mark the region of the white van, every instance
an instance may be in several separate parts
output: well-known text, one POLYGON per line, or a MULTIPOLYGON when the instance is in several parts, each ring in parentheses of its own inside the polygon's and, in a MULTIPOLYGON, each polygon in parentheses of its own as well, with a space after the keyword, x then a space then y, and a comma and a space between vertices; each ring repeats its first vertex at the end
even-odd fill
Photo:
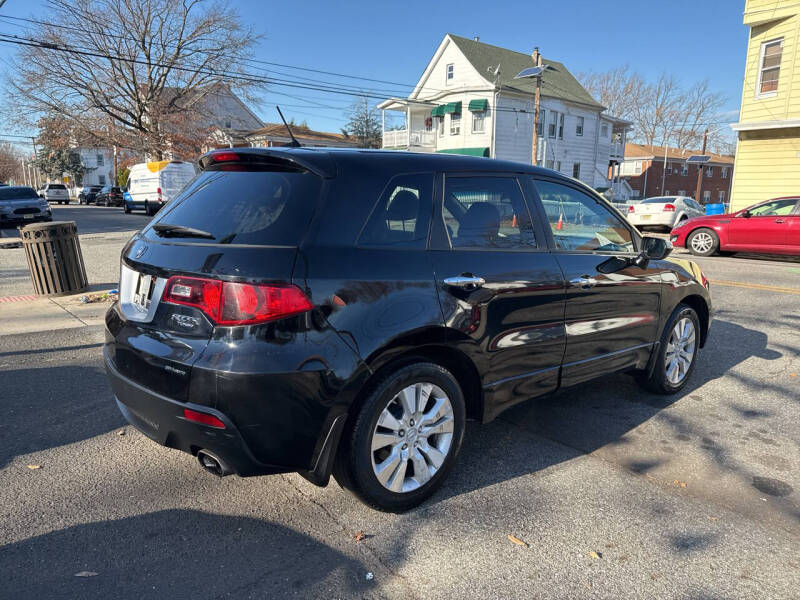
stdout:
POLYGON ((159 161, 135 164, 131 167, 127 184, 128 191, 125 195, 125 212, 129 213, 134 209, 142 209, 149 215, 153 215, 165 204, 172 199, 194 178, 196 171, 193 163, 181 161, 159 161))

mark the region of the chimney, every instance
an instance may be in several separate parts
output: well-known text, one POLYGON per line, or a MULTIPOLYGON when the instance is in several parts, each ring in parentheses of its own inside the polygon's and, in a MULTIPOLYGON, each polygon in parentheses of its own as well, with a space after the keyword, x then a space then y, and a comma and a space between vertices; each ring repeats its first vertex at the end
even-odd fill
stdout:
POLYGON ((475 42, 478 42, 479 40, 479 36, 475 35, 477 36, 473 36, 475 37, 473 38, 475 42))
POLYGON ((534 65, 538 66, 539 62, 540 55, 538 46, 534 48, 532 55, 531 54, 534 64, 534 65))

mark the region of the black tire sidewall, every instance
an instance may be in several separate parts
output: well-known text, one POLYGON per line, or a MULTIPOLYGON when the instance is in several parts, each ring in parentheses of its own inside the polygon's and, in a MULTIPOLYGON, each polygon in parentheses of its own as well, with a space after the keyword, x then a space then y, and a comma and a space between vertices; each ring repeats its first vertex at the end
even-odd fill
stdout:
POLYGON ((700 256, 711 256, 719 249, 719 237, 713 230, 706 228, 701 228, 691 232, 686 240, 686 246, 693 255, 700 256), (702 253, 695 251, 691 244, 695 236, 701 232, 710 234, 713 241, 712 246, 707 253, 702 253))
POLYGON ((362 406, 353 428, 347 460, 350 480, 354 492, 370 505, 381 510, 392 512, 402 512, 420 504, 429 497, 440 487, 455 463, 463 440, 466 415, 463 393, 455 377, 447 370, 437 364, 420 362, 405 366, 384 378, 367 398, 362 406), (397 493, 386 489, 378 480, 374 473, 371 460, 371 438, 381 413, 390 400, 403 388, 414 383, 433 383, 440 388, 449 396, 454 416, 454 427, 452 444, 447 457, 437 473, 423 486, 411 492, 397 493))
POLYGON ((679 304, 673 312, 666 324, 662 333, 656 364, 654 365, 653 372, 648 382, 651 389, 659 393, 672 394, 681 390, 689 380, 695 368, 700 345, 700 327, 699 318, 694 309, 685 304, 679 304), (668 342, 675 324, 684 317, 690 317, 695 329, 695 346, 693 359, 688 371, 684 378, 676 386, 667 380, 665 357, 668 342))

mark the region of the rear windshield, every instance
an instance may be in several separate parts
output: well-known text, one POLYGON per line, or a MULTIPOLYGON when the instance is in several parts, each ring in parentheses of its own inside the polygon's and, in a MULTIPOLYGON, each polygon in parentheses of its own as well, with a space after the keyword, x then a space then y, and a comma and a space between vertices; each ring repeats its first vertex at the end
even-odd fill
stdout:
POLYGON ((7 200, 34 199, 39 199, 38 195, 32 188, 26 187, 0 187, 0 201, 7 200))
POLYGON ((65 186, 61 184, 50 184, 47 189, 56 190, 66 190, 65 186))
POLYGON ((665 203, 674 202, 678 197, 654 197, 652 198, 648 198, 641 201, 642 204, 651 203, 665 203))
MULTIPOLYGON (((313 174, 304 172, 242 171, 207 171, 198 174, 152 223, 175 225, 196 229, 209 233, 213 238, 179 236, 175 241, 183 243, 205 243, 297 246, 312 218, 322 179, 313 174)), ((151 239, 164 239, 148 226, 144 234, 151 239)))

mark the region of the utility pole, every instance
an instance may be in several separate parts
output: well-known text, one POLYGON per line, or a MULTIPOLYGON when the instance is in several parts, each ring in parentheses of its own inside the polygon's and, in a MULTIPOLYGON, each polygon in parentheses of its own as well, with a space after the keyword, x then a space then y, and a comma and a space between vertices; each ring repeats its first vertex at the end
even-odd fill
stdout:
MULTIPOLYGON (((699 205, 701 202, 700 196, 702 184, 703 164, 698 164, 698 175, 695 200, 699 205)), ((701 154, 705 155, 706 150, 708 131, 709 131, 707 127, 704 132, 702 148, 701 154)))
MULTIPOLYGON (((532 143, 532 165, 537 165, 538 128, 539 127, 540 111, 540 99, 542 80, 542 72, 536 78, 536 86, 534 98, 534 117, 532 143)), ((540 67, 542 66, 542 58, 538 46, 534 48, 532 56, 535 66, 540 67)))
POLYGON ((661 195, 664 196, 665 184, 665 178, 667 166, 667 162, 668 146, 667 148, 668 137, 665 137, 664 144, 664 160, 662 172, 662 176, 661 195))

